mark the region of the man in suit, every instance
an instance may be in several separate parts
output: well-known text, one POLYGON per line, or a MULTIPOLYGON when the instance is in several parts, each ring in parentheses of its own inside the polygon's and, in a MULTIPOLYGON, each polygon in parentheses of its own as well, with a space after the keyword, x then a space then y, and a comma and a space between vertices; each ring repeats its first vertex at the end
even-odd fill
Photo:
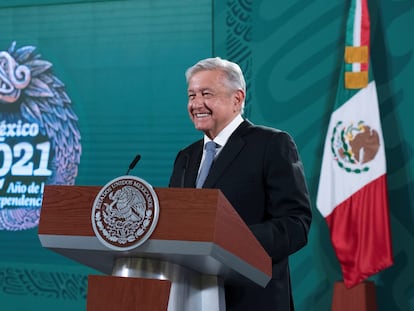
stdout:
POLYGON ((254 125, 242 117, 244 107, 246 87, 242 71, 238 65, 232 62, 217 57, 202 60, 187 70, 186 75, 188 87, 188 113, 196 129, 204 132, 204 138, 195 142, 179 152, 176 158, 169 185, 171 187, 195 187, 200 169, 205 158, 204 145, 212 139, 216 144, 216 155, 207 177, 201 187, 220 189, 248 226, 272 259, 272 278, 265 288, 252 284, 239 285, 225 284, 226 310, 245 311, 293 310, 293 306, 288 261, 288 256, 302 248, 306 243, 311 220, 311 207, 302 164, 294 141, 286 132, 266 127, 254 125))

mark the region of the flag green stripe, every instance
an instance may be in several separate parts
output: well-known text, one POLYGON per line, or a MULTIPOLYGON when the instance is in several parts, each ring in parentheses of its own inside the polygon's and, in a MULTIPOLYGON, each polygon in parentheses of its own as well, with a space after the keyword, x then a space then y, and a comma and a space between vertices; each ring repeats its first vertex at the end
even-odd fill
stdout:
POLYGON ((347 21, 346 28, 346 35, 345 42, 346 46, 353 46, 354 40, 353 31, 354 33, 354 23, 356 7, 356 2, 355 0, 351 0, 350 3, 350 7, 347 21))

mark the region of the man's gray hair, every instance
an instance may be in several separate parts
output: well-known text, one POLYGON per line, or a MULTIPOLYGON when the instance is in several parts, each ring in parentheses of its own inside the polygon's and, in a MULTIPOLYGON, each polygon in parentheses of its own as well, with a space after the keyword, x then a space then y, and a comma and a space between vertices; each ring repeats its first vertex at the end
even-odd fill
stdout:
MULTIPOLYGON (((185 75, 187 83, 188 83, 192 76, 198 72, 208 70, 221 70, 225 75, 227 79, 227 83, 229 88, 235 91, 240 89, 246 94, 246 85, 243 73, 239 65, 233 62, 217 57, 213 58, 208 58, 201 60, 191 67, 186 70, 185 75)), ((242 113, 244 109, 244 100, 242 106, 242 113)))

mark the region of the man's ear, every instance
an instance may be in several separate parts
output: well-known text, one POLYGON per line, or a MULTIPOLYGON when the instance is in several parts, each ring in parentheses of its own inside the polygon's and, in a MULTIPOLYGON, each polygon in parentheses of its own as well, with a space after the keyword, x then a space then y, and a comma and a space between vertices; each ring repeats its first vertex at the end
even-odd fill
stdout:
POLYGON ((245 98, 245 94, 243 90, 240 89, 238 90, 234 93, 234 102, 235 106, 239 107, 240 109, 242 102, 243 102, 245 98))

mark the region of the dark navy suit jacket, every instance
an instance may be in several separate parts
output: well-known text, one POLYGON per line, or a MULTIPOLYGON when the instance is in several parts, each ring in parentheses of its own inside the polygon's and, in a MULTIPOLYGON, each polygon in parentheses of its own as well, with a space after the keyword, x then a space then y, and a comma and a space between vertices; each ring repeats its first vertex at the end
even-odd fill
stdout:
MULTIPOLYGON (((215 160, 203 187, 220 189, 251 230, 272 259, 272 279, 265 288, 253 284, 235 285, 225 284, 226 306, 227 310, 244 311, 293 310, 293 306, 288 261, 288 256, 306 245, 308 233, 311 221, 311 207, 302 164, 293 139, 286 132, 261 126, 256 126, 245 120, 239 125, 215 160)), ((169 185, 171 187, 194 187, 203 150, 203 140, 199 140, 179 152, 176 158, 169 185)))

